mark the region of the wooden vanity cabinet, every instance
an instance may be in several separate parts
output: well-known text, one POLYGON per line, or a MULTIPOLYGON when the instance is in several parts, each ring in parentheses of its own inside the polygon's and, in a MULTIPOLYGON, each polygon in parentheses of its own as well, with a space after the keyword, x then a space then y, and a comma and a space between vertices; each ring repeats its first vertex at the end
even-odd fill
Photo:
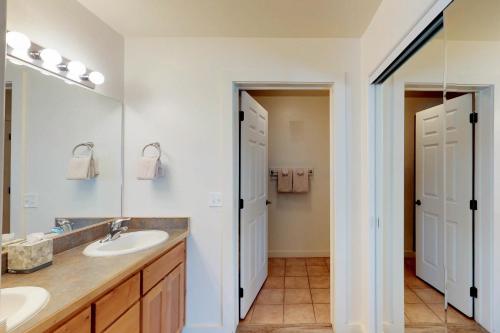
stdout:
POLYGON ((181 263, 167 275, 142 298, 142 333, 176 333, 181 332, 184 322, 185 294, 184 263, 181 263))
POLYGON ((65 322, 55 330, 49 331, 56 333, 180 333, 184 325, 185 317, 185 243, 184 240, 139 271, 117 285, 93 302, 90 306, 74 317, 65 322))

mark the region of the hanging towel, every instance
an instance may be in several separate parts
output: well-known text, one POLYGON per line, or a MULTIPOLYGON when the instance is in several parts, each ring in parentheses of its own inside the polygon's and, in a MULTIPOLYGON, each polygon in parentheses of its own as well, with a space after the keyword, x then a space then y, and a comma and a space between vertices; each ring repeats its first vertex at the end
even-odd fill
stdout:
POLYGON ((305 193, 309 191, 309 180, 308 169, 302 168, 295 168, 293 172, 293 192, 298 193, 305 193))
POLYGON ((138 166, 138 170, 137 179, 142 180, 152 180, 160 176, 161 161, 158 157, 142 156, 139 161, 138 166))
POLYGON ((88 155, 76 155, 72 157, 69 163, 67 175, 67 180, 84 180, 94 178, 99 174, 97 161, 93 158, 93 152, 88 155))
POLYGON ((283 168, 278 170, 278 192, 286 193, 287 192, 292 192, 292 183, 293 175, 287 168, 283 168))

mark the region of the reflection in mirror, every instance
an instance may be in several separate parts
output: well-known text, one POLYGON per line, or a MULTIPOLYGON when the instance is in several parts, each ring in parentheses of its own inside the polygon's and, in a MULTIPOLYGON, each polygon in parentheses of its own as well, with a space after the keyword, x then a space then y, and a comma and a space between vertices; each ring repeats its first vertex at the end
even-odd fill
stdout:
POLYGON ((24 238, 26 234, 37 232, 61 232, 79 228, 102 220, 106 217, 121 216, 121 199, 122 103, 74 84, 69 84, 59 78, 44 74, 36 69, 8 62, 6 69, 6 107, 4 167, 4 182, 2 234, 13 234, 7 237, 24 238), (80 147, 73 153, 74 146, 92 141, 93 147, 86 145, 80 147))
MULTIPOLYGON (((445 326, 445 310, 444 234, 445 177, 443 173, 445 145, 443 141, 445 117, 443 101, 444 75, 444 37, 442 29, 378 88, 381 108, 375 113, 378 130, 377 147, 377 208, 381 221, 385 221, 378 250, 381 254, 383 271, 380 276, 383 306, 382 323, 393 326, 392 331, 402 331, 406 328, 445 326)), ((388 331, 388 327, 381 329, 388 331)))
POLYGON ((446 230, 445 237, 448 317, 450 324, 462 324, 479 325, 492 332, 492 301, 500 296, 494 294, 492 268, 489 263, 497 261, 492 250, 493 220, 493 153, 494 113, 498 106, 494 106, 494 100, 500 100, 499 92, 500 78, 500 0, 456 0, 445 10, 444 19, 446 38, 446 97, 445 106, 448 116, 453 122, 453 127, 447 130, 446 142, 447 146, 446 163, 447 183, 446 230))

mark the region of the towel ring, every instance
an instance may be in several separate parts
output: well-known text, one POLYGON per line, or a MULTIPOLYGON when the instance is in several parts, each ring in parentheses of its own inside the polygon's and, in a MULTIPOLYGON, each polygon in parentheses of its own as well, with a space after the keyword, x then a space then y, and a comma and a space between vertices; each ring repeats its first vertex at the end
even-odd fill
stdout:
POLYGON ((76 150, 81 147, 85 147, 91 151, 93 154, 94 143, 92 142, 83 142, 85 143, 81 143, 75 146, 72 151, 72 156, 75 156, 76 150))
POLYGON ((161 148, 160 143, 156 142, 152 143, 150 143, 144 146, 142 150, 142 156, 144 156, 145 150, 149 147, 154 147, 157 151, 158 154, 157 158, 160 159, 161 157, 161 148))

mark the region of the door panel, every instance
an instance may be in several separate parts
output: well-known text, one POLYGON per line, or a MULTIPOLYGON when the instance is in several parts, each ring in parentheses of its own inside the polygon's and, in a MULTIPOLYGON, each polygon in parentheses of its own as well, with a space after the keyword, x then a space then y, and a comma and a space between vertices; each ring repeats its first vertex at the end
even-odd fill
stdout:
POLYGON ((444 206, 443 187, 443 144, 444 140, 443 133, 443 119, 444 107, 440 105, 417 113, 416 118, 416 128, 415 147, 416 151, 415 182, 415 189, 416 199, 421 201, 421 205, 416 207, 415 215, 416 219, 416 275, 440 291, 444 292, 443 231, 444 206))
POLYGON ((241 123, 241 197, 244 201, 244 207, 240 211, 240 287, 244 289, 243 296, 240 300, 240 317, 244 318, 267 277, 267 244, 268 222, 266 201, 267 197, 268 142, 268 115, 266 110, 261 106, 246 92, 241 92, 241 109, 244 113, 244 119, 241 123))
POLYGON ((446 178, 445 182, 446 190, 446 224, 445 231, 446 243, 447 299, 450 304, 468 316, 472 316, 472 299, 469 293, 469 289, 472 285, 472 212, 469 206, 469 201, 472 197, 472 133, 469 115, 472 111, 473 101, 471 93, 449 100, 445 102, 446 116, 446 139, 445 162, 446 178))

